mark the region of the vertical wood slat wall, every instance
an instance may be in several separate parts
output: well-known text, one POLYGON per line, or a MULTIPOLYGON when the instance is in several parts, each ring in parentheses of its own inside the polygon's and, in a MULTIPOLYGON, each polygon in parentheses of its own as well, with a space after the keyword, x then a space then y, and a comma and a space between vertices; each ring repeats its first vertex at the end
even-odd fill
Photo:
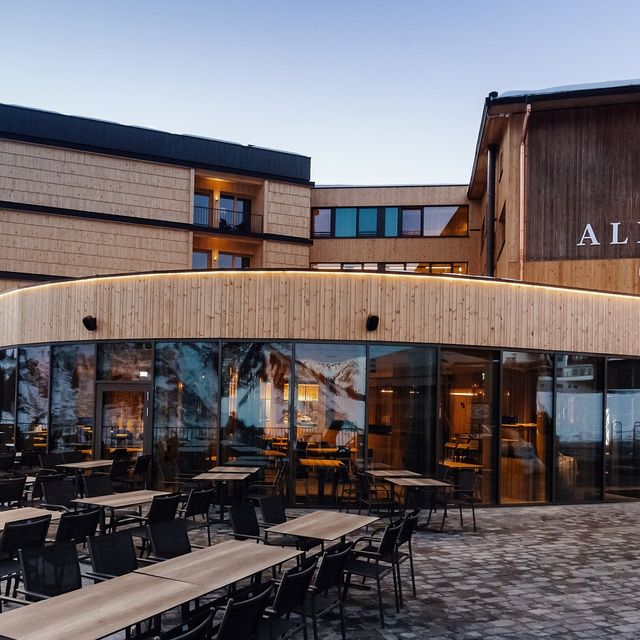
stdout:
POLYGON ((143 274, 45 284, 0 294, 0 346, 40 343, 92 340, 235 338, 239 339, 369 341, 447 344, 640 356, 640 325, 637 321, 640 304, 639 297, 467 278, 348 272, 338 273, 275 271, 143 274), (98 330, 92 334, 84 329, 80 318, 90 314, 98 319, 98 330), (370 312, 381 317, 378 331, 367 332, 364 325, 370 312))

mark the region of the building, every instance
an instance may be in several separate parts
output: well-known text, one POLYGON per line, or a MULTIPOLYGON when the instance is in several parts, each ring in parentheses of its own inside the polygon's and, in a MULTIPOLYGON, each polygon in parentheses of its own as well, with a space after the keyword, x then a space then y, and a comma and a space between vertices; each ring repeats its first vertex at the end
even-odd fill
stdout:
POLYGON ((317 187, 311 182, 309 157, 4 105, 0 106, 0 391, 1 446, 31 455, 81 450, 87 456, 152 453, 158 480, 231 459, 273 464, 288 459, 286 478, 291 502, 330 502, 355 467, 388 465, 430 474, 439 465, 480 470, 482 502, 503 504, 614 500, 640 497, 640 286, 639 157, 640 83, 630 82, 488 96, 485 102, 470 185, 359 187, 317 187))

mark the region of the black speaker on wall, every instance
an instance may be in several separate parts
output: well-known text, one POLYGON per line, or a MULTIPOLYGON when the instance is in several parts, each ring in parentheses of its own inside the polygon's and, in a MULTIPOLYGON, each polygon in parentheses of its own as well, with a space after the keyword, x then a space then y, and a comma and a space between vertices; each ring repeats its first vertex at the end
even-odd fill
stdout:
POLYGON ((96 318, 90 315, 89 315, 82 318, 82 322, 84 326, 87 330, 92 332, 97 330, 97 322, 96 318))
POLYGON ((371 314, 367 317, 366 323, 366 327, 367 331, 373 331, 377 330, 379 323, 379 316, 371 314))

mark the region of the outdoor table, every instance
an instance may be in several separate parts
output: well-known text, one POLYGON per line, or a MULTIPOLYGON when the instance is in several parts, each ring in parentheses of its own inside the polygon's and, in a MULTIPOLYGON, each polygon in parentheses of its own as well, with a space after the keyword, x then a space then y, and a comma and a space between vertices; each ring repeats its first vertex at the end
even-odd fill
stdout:
POLYGON ((173 580, 189 582, 202 588, 201 595, 228 586, 285 562, 301 556, 303 552, 292 548, 258 544, 253 541, 244 541, 230 540, 200 549, 195 550, 190 553, 144 567, 135 571, 138 573, 173 580))
POLYGON ((419 473, 413 472, 408 470, 386 469, 380 469, 378 470, 367 470, 367 474, 375 478, 380 478, 405 477, 421 477, 419 473))
POLYGON ((224 522, 224 513, 225 483, 228 482, 244 481, 253 474, 244 471, 242 472, 208 472, 202 473, 194 477, 193 480, 200 481, 205 481, 216 482, 219 496, 219 518, 220 522, 224 522))
POLYGON ((298 537, 319 539, 324 542, 340 539, 344 541, 345 537, 363 527, 369 526, 380 519, 378 517, 358 515, 340 512, 326 511, 314 511, 298 518, 293 519, 266 529, 266 534, 273 533, 288 535, 298 537))
POLYGON ((63 512, 40 508, 30 507, 23 507, 0 512, 0 531, 3 530, 7 523, 12 522, 40 517, 47 515, 51 515, 52 522, 53 521, 59 520, 63 512))
POLYGON ((242 466, 238 466, 225 465, 221 466, 216 466, 210 469, 209 468, 209 473, 243 473, 252 474, 258 472, 260 469, 260 467, 242 466))
POLYGON ((135 572, 11 610, 0 614, 0 634, 14 640, 97 640, 157 615, 169 609, 202 596, 202 588, 194 584, 177 580, 169 580, 135 572))
POLYGON ((110 467, 112 466, 113 460, 97 459, 99 460, 91 460, 72 463, 64 463, 55 466, 64 469, 70 469, 76 471, 76 488, 79 495, 83 495, 82 475, 84 471, 110 467))
POLYGON ((134 506, 140 506, 152 502, 155 496, 164 495, 169 495, 170 492, 149 490, 139 490, 112 494, 101 496, 77 498, 72 500, 72 502, 99 506, 112 509, 121 508, 126 508, 134 506))
POLYGON ((449 490, 454 488, 454 484, 431 478, 417 477, 390 477, 385 480, 393 485, 405 490, 405 495, 404 504, 407 508, 409 501, 409 494, 411 490, 418 491, 426 489, 433 491, 438 490, 449 490))

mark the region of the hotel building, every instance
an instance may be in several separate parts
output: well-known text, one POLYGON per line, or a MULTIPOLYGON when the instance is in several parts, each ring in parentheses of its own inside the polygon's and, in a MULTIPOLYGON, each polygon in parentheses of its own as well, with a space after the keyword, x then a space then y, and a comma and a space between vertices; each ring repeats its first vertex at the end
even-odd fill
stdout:
POLYGON ((489 95, 485 101, 469 185, 324 187, 311 183, 309 157, 6 105, 0 111, 0 445, 32 459, 45 452, 81 451, 88 457, 152 454, 157 482, 232 459, 272 464, 287 460, 286 481, 289 503, 332 502, 334 487, 347 483, 352 469, 388 465, 431 474, 438 464, 481 471, 481 497, 484 504, 556 503, 640 498, 640 142, 640 84, 630 82, 489 95))

